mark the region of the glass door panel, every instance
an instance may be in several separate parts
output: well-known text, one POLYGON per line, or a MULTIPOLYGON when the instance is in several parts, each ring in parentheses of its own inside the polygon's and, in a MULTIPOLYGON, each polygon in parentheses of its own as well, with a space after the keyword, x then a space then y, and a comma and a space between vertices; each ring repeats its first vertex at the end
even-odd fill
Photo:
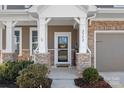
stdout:
POLYGON ((58 36, 58 62, 68 62, 68 36, 58 36))

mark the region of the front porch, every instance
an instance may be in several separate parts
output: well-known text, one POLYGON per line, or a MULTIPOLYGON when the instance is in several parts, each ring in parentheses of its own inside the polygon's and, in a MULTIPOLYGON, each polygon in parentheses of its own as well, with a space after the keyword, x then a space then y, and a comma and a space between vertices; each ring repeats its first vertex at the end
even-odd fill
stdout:
MULTIPOLYGON (((0 49, 2 50, 1 55, 1 62, 18 60, 22 56, 26 57, 28 61, 29 60, 32 59, 36 63, 47 64, 49 68, 53 65, 56 66, 60 65, 64 65, 66 64, 70 66, 72 65, 76 65, 78 71, 83 71, 81 70, 85 68, 91 66, 91 53, 88 47, 88 14, 86 13, 90 10, 88 10, 83 7, 82 8, 77 6, 48 6, 40 7, 42 6, 38 6, 34 8, 39 11, 32 10, 29 10, 29 14, 21 13, 23 14, 21 15, 9 15, 13 17, 9 18, 9 16, 2 17, 0 20, 1 22, 1 33, 3 29, 6 30, 6 36, 5 38, 6 46, 4 50, 0 49), (21 33, 16 33, 16 40, 13 34, 14 28, 17 27, 21 28, 22 27, 18 24, 20 23, 23 27, 26 21, 28 21, 28 24, 27 22, 29 28, 28 28, 30 32, 25 31, 27 35, 25 37, 29 39, 27 44, 26 39, 25 40, 22 36, 24 32, 19 29, 21 33), (25 43, 25 47, 30 49, 25 51, 27 52, 25 53, 29 52, 30 56, 25 56, 23 53, 23 49, 25 43), (18 58, 15 56, 13 56, 17 47, 18 47, 17 53, 19 53, 18 58), (29 25, 33 23, 33 21, 35 25, 29 25), (18 19, 18 16, 20 16, 21 19, 18 19), (15 40, 16 42, 17 40, 16 45, 18 46, 15 46, 15 40), (26 15, 23 17, 21 16, 26 15), (44 10, 44 11, 41 10, 45 9, 44 10), (71 34, 66 34, 69 33, 71 34)), ((2 42, 1 45, 3 44, 2 42)))

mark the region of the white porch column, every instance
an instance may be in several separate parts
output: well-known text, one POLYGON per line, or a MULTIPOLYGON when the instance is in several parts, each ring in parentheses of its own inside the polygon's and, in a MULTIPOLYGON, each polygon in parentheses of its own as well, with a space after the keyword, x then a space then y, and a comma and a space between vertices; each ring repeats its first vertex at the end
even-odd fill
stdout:
POLYGON ((87 34, 87 22, 86 18, 81 17, 79 23, 79 53, 87 53, 87 37, 88 39, 87 34))
POLYGON ((39 53, 47 53, 48 52, 47 45, 47 30, 46 32, 47 28, 46 30, 46 24, 45 17, 39 17, 38 28, 38 41, 39 53))
POLYGON ((7 21, 6 24, 6 52, 11 53, 15 52, 12 50, 14 50, 13 47, 13 41, 14 43, 13 38, 13 25, 12 21, 7 21))

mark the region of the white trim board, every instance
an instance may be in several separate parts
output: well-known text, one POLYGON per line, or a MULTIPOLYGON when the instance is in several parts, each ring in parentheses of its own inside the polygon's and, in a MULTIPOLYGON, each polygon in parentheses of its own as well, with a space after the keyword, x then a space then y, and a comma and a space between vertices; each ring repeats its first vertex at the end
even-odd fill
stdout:
POLYGON ((93 21, 124 21, 124 18, 97 18, 97 17, 93 19, 90 20, 93 21))
POLYGON ((114 34, 119 33, 120 33, 124 34, 124 30, 99 30, 101 31, 97 30, 95 31, 94 32, 94 66, 96 69, 96 34, 99 33, 104 33, 102 34, 107 33, 116 33, 114 34))

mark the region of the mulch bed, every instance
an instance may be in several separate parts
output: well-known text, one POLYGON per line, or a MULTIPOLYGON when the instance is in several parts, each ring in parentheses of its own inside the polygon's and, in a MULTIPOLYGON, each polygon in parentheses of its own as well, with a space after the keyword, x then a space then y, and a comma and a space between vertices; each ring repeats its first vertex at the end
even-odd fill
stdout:
POLYGON ((52 80, 53 79, 47 78, 48 83, 41 87, 46 88, 51 88, 52 80))
MULTIPOLYGON (((18 88, 18 87, 14 81, 9 81, 3 80, 1 81, 0 82, 0 88, 18 88)), ((47 84, 43 84, 45 85, 41 87, 45 88, 51 88, 52 80, 53 79, 47 78, 48 83, 47 84)))
POLYGON ((102 78, 100 78, 98 82, 93 83, 89 84, 91 83, 86 83, 83 78, 78 78, 74 80, 76 86, 83 88, 113 88, 102 78))
POLYGON ((14 81, 1 80, 0 81, 0 88, 17 88, 17 86, 14 81))

